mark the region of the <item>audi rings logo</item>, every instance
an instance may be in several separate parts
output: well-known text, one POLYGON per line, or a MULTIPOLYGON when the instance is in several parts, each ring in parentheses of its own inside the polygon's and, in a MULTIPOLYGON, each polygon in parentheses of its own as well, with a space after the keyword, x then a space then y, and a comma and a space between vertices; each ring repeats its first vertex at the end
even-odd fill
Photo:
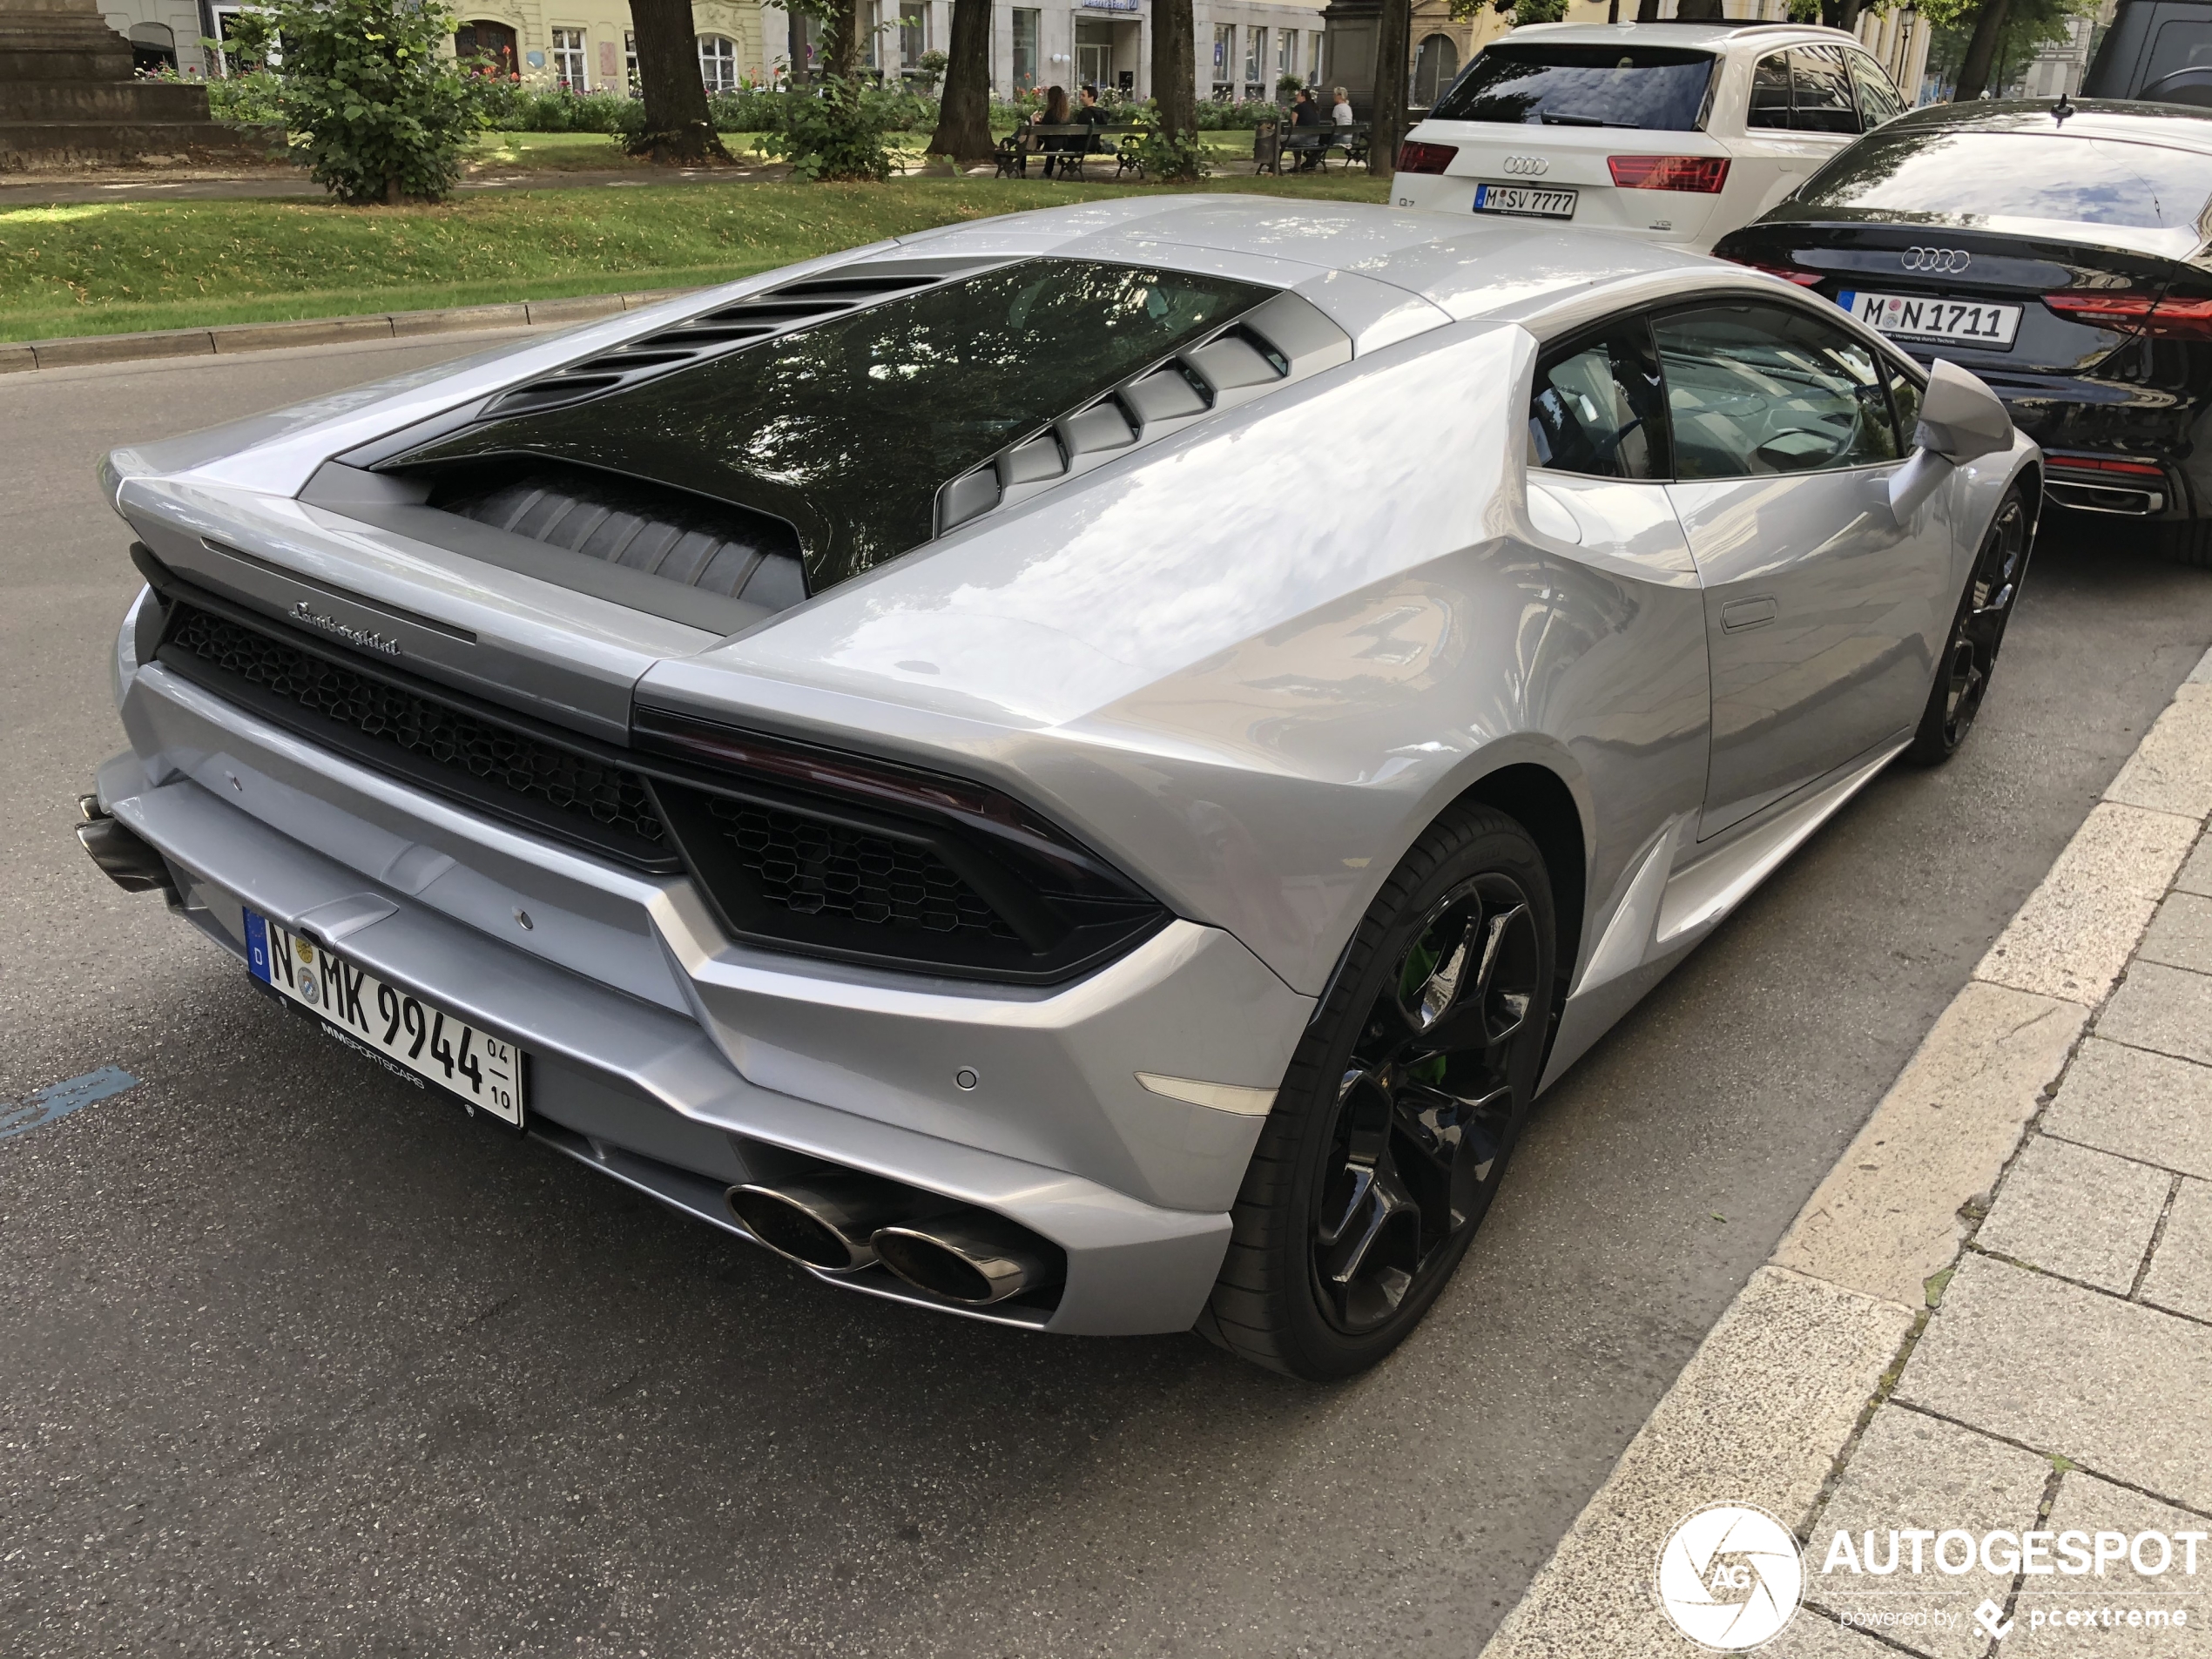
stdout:
POLYGON ((1676 1528, 1661 1552, 1656 1586, 1662 1608, 1677 1629, 1693 1642, 1713 1651, 1742 1651, 1759 1647, 1780 1633, 1796 1612, 1803 1590, 1804 1566, 1796 1541, 1780 1522, 1763 1510, 1742 1505, 1716 1504, 1692 1514, 1676 1528))
POLYGON ((1900 254, 1900 263, 1905 270, 1939 274, 1956 274, 1965 272, 1971 265, 1971 253, 1962 250, 1937 247, 1913 246, 1900 254))
POLYGON ((1543 156, 1508 155, 1504 159, 1503 171, 1509 174, 1522 176, 1541 176, 1548 172, 1548 162, 1543 156))

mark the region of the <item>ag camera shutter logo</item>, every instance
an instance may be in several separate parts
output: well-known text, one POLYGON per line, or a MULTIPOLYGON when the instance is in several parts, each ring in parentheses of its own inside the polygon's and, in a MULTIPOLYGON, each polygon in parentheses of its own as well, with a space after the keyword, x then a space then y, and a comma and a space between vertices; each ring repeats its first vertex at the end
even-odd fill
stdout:
POLYGON ((1719 1503, 1694 1513, 1678 1525, 1661 1551, 1655 1587, 1663 1610, 1683 1635, 1714 1651, 1742 1651, 1757 1648, 1782 1632, 1795 1614, 1804 1590, 1804 1566, 1796 1540, 1777 1518, 1754 1507, 1719 1503))

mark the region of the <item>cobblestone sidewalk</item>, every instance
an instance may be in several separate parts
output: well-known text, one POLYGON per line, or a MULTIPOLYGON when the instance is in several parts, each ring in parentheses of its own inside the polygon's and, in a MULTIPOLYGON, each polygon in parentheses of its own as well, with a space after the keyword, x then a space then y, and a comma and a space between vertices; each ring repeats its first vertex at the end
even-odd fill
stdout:
POLYGON ((1721 1321, 1485 1651, 1484 1659, 1690 1655, 1699 1650, 1665 1620, 1652 1587, 1657 1554, 1679 1521, 1711 1502, 1757 1504, 1780 1518, 1804 1545, 1804 1607, 1764 1651, 1781 1659, 1993 1659, 1994 1655, 2212 1656, 2212 655, 2192 675, 1759 1273, 1721 1321), (2004 1546, 1967 1570, 1858 1572, 1829 1559, 1838 1531, 1878 1551, 1894 1529, 1915 1553, 1951 1528, 1970 1534, 2079 1532, 2108 1554, 2151 1532, 2171 1541, 2168 1570, 2147 1576, 2118 1560, 2079 1575, 2007 1568, 2004 1546))

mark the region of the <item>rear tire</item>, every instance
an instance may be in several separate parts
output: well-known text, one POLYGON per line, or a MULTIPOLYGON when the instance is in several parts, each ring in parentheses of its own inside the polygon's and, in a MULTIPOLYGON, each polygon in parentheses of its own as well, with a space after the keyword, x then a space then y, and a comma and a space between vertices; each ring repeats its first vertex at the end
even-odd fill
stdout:
POLYGON ((2158 526, 2156 545, 2160 556, 2169 562, 2193 568, 2212 568, 2212 520, 2195 519, 2162 523, 2158 526))
POLYGON ((1965 743, 1982 703, 2028 561, 2032 531, 2020 489, 2016 484, 2003 498, 1983 539, 1959 601, 1923 715, 1905 757, 1912 764, 1928 767, 1945 762, 1965 743))
POLYGON ((1296 1050, 1232 1211, 1232 1241, 1199 1331, 1257 1365, 1314 1381, 1338 1380, 1369 1368, 1404 1340, 1448 1281, 1496 1192, 1540 1076, 1554 998, 1555 923, 1548 875, 1540 850, 1519 823, 1490 808, 1447 813, 1408 852, 1363 919, 1323 1008, 1296 1050))

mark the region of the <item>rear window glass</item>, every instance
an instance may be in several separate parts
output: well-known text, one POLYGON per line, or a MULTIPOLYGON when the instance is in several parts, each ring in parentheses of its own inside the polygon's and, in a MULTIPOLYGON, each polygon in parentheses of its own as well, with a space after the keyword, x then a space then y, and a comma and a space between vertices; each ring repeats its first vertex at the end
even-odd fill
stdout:
POLYGON ((1567 125, 1668 131, 1694 131, 1699 121, 1714 61, 1710 54, 1677 48, 1560 44, 1496 44, 1486 48, 1431 111, 1433 118, 1534 125, 1567 125))
POLYGON ((407 457, 411 465, 497 455, 541 455, 670 485, 786 519, 798 531, 810 592, 818 592, 931 538, 939 487, 999 449, 1271 296, 1274 290, 1216 277, 1082 260, 1029 260, 866 308, 567 408, 497 421, 407 457))
POLYGON ((2187 233, 2193 237, 2212 189, 2212 158, 2153 145, 2061 134, 1923 131, 1873 134, 1844 152, 1802 187, 1798 199, 1812 206, 1865 211, 1922 222, 1966 226, 2015 219, 2187 233))

